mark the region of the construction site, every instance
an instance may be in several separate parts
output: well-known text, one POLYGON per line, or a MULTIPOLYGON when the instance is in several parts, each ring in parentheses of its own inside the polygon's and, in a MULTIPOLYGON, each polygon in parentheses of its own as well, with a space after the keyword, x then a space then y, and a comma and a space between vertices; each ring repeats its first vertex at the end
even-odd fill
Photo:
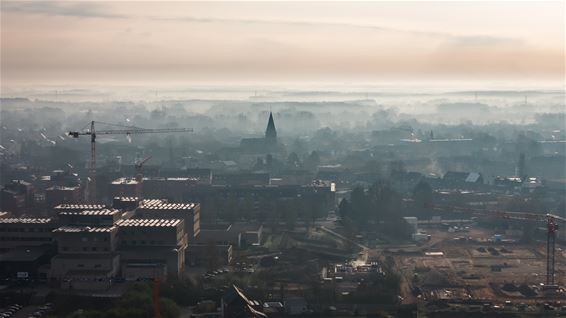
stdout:
POLYGON ((538 306, 543 306, 542 310, 553 310, 564 313, 560 303, 566 299, 564 294, 566 254, 562 247, 556 246, 554 257, 555 267, 552 286, 547 285, 547 245, 544 241, 528 243, 524 243, 514 239, 504 239, 498 234, 492 231, 476 227, 472 224, 459 232, 452 232, 437 227, 428 228, 427 233, 432 237, 431 241, 417 247, 404 247, 387 249, 382 252, 393 257, 402 277, 401 296, 404 303, 418 303, 423 311, 456 310, 472 311, 476 310, 510 311, 517 312, 540 311, 538 306))

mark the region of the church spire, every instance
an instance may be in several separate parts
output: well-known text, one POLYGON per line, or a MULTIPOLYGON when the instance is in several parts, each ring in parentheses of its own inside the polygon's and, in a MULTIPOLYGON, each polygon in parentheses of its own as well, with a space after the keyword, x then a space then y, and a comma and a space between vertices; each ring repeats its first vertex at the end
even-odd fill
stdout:
POLYGON ((277 134, 275 126, 273 117, 271 111, 270 113, 267 128, 265 133, 265 137, 267 141, 272 142, 276 142, 277 138, 277 134))

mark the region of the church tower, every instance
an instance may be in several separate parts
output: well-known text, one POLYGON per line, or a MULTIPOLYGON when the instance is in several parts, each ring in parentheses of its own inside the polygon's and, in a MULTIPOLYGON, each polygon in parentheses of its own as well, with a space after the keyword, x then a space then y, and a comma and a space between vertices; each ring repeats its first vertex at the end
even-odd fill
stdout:
POLYGON ((265 134, 265 139, 267 144, 273 145, 277 143, 277 133, 274 122, 273 117, 271 111, 270 113, 268 123, 265 134))

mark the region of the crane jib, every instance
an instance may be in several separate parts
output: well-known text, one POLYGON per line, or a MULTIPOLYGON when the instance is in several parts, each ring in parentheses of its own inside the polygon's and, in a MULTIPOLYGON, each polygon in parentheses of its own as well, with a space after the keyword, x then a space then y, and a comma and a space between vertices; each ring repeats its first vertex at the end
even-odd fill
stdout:
POLYGON ((96 202, 96 141, 96 135, 118 135, 120 134, 128 136, 134 134, 157 133, 193 132, 193 129, 189 128, 174 128, 152 129, 141 128, 132 126, 125 126, 92 121, 88 125, 90 129, 79 131, 69 131, 68 135, 74 138, 79 138, 79 136, 90 135, 91 137, 91 146, 90 173, 88 180, 86 193, 88 202, 96 202), (99 130, 95 130, 95 123, 102 124, 109 126, 121 127, 123 129, 99 130))

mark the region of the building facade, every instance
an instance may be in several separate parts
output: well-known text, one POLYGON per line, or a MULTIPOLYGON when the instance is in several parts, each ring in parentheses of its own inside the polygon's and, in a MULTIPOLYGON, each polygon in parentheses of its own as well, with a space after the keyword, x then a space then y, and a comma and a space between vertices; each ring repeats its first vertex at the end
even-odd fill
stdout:
POLYGON ((120 242, 119 249, 121 257, 121 268, 122 276, 128 280, 132 280, 150 278, 165 277, 169 275, 176 276, 182 275, 185 268, 185 256, 187 245, 187 235, 185 232, 184 220, 180 219, 125 219, 117 222, 119 230, 120 242))

